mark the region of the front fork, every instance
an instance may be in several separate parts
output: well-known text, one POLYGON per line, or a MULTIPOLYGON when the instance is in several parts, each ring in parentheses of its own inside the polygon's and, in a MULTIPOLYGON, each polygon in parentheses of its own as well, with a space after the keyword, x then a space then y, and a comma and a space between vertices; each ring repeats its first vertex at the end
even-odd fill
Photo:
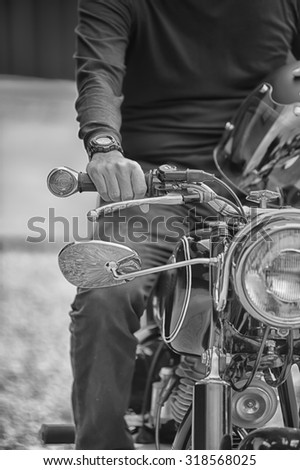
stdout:
POLYGON ((207 352, 211 356, 209 361, 211 365, 209 375, 197 382, 194 387, 193 403, 192 408, 192 449, 199 450, 208 450, 231 449, 232 445, 231 400, 231 388, 229 384, 220 377, 220 351, 214 347, 207 352))
MULTIPOLYGON (((232 449, 231 392, 231 386, 219 376, 222 368, 222 362, 225 359, 220 349, 213 346, 208 351, 210 372, 205 378, 197 382, 194 387, 192 410, 192 448, 196 450, 209 450, 232 449)), ((216 256, 223 253, 228 235, 228 231, 227 224, 221 221, 210 224, 211 231, 210 244, 210 256, 216 256)), ((210 271, 211 296, 215 298, 215 290, 219 283, 220 275, 218 268, 211 266, 210 271)))

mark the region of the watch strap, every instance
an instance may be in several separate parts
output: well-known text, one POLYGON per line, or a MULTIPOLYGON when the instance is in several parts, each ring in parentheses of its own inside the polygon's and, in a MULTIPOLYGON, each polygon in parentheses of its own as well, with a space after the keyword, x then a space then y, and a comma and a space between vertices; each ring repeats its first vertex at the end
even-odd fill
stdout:
POLYGON ((87 141, 86 145, 86 149, 90 160, 91 160, 94 154, 97 153, 107 153, 111 151, 116 150, 124 154, 121 144, 113 137, 109 135, 97 135, 87 141), (110 142, 104 144, 100 143, 96 140, 100 139, 108 139, 110 142))

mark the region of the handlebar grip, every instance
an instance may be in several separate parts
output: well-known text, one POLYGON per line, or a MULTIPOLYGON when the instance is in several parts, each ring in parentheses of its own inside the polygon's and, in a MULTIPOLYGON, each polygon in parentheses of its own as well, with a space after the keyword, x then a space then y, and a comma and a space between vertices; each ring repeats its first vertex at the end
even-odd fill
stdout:
MULTIPOLYGON (((78 175, 78 191, 81 192, 88 192, 97 191, 96 187, 87 173, 80 172, 78 175)), ((151 181, 149 178, 149 172, 145 174, 145 178, 146 184, 148 188, 151 187, 151 181)))
MULTIPOLYGON (((75 193, 80 192, 97 192, 96 187, 91 179, 87 173, 79 172, 67 167, 57 167, 52 170, 49 174, 47 178, 47 182, 48 188, 52 194, 58 197, 66 197, 70 196, 75 193)), ((145 174, 145 180, 148 188, 152 188, 152 172, 150 172, 145 174)))
POLYGON ((87 173, 80 172, 78 175, 78 191, 81 192, 95 192, 97 191, 96 187, 92 181, 87 173))

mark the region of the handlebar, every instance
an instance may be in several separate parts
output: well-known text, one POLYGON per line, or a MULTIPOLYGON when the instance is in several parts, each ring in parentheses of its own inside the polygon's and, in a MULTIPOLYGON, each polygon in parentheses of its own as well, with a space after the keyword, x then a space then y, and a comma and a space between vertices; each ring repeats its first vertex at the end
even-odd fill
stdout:
MULTIPOLYGON (((179 170, 175 167, 168 165, 162 165, 158 169, 152 170, 145 174, 147 189, 146 197, 142 199, 116 202, 103 206, 88 212, 88 219, 95 222, 101 215, 113 212, 113 211, 133 206, 149 204, 174 204, 174 205, 190 203, 207 203, 217 212, 225 216, 234 216, 239 215, 245 217, 243 208, 238 198, 228 186, 213 175, 204 171, 191 169, 179 170), (237 205, 226 199, 220 196, 207 185, 206 183, 216 181, 225 187, 233 197, 237 205)), ((95 186, 88 174, 76 171, 66 167, 59 167, 52 170, 48 176, 47 182, 49 190, 56 196, 61 197, 67 197, 78 192, 97 191, 95 186)))
POLYGON ((78 176, 78 180, 79 192, 86 192, 97 191, 97 190, 93 182, 87 173, 80 172, 78 176))
MULTIPOLYGON (((93 182, 87 173, 79 172, 67 167, 59 167, 53 169, 49 174, 47 180, 48 188, 52 194, 58 197, 67 197, 79 192, 96 192, 97 190, 93 182)), ((178 170, 174 167, 169 165, 162 165, 156 170, 145 173, 145 179, 148 190, 146 195, 150 196, 154 195, 154 189, 158 189, 158 186, 162 184, 166 185, 180 183, 184 182, 188 184, 199 183, 205 181, 213 181, 216 176, 201 170, 188 169, 184 170, 178 170)))
POLYGON ((48 188, 52 194, 58 197, 67 197, 72 195, 78 192, 95 192, 97 191, 96 187, 92 181, 87 173, 79 172, 67 167, 59 167, 54 169, 48 174, 47 182, 48 188))

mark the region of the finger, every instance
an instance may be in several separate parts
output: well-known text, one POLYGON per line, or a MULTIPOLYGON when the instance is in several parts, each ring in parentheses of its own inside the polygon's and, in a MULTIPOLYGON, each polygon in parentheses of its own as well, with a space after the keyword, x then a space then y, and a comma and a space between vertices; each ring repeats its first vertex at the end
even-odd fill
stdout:
POLYGON ((134 195, 136 199, 144 197, 147 191, 147 188, 144 174, 140 166, 139 165, 134 167, 131 173, 131 182, 134 195))
POLYGON ((134 198, 134 194, 133 192, 131 178, 130 171, 128 167, 120 166, 120 167, 116 173, 116 175, 118 182, 120 193, 120 199, 123 200, 129 200, 134 198))
POLYGON ((103 174, 104 179, 106 184, 107 192, 107 193, 109 200, 116 202, 116 201, 120 201, 120 190, 118 181, 116 176, 114 172, 107 169, 106 170, 103 174))
POLYGON ((109 199, 107 187, 104 177, 97 171, 96 167, 91 167, 87 166, 87 172, 95 185, 98 192, 102 199, 106 201, 110 200, 109 199))

